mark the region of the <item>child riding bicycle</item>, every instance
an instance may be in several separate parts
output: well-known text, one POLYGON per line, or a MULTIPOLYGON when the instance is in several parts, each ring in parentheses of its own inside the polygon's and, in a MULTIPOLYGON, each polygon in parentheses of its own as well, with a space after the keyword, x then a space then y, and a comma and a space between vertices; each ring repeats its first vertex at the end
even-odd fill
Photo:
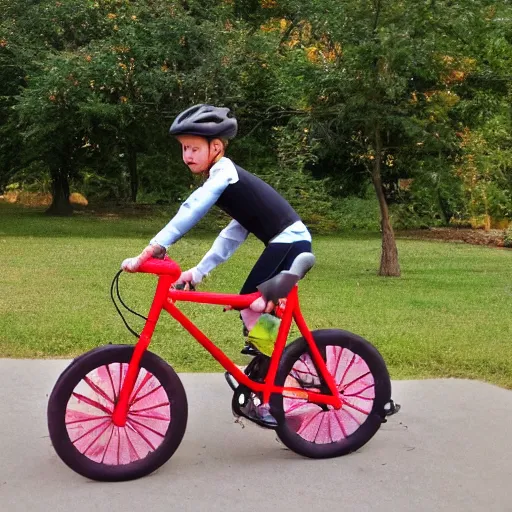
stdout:
MULTIPOLYGON (((167 249, 185 235, 215 204, 234 219, 219 234, 211 248, 196 266, 183 272, 176 284, 196 285, 215 268, 229 258, 251 233, 264 243, 265 248, 249 274, 239 293, 244 294, 255 292, 258 285, 290 267, 296 256, 304 252, 311 252, 311 235, 293 208, 276 190, 259 178, 240 167, 224 155, 228 141, 237 135, 237 121, 228 108, 200 104, 191 107, 178 115, 170 129, 170 134, 176 137, 181 144, 183 160, 192 173, 205 175, 206 181, 188 197, 168 224, 155 236, 138 256, 124 260, 122 264, 123 271, 134 272, 151 257, 163 257, 167 249)), ((250 307, 240 312, 245 326, 244 333, 249 333, 256 325, 262 313, 270 313, 276 305, 261 298, 253 302, 250 307)), ((251 401, 247 413, 270 425, 276 423, 269 410, 267 405, 256 405, 251 401)), ((241 352, 255 354, 259 353, 249 344, 241 352)))

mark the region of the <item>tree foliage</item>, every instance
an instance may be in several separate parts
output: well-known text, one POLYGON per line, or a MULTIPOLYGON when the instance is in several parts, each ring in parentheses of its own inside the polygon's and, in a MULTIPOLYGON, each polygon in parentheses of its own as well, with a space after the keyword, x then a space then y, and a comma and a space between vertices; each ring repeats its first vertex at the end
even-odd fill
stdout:
POLYGON ((511 217, 511 80, 512 8, 507 1, 473 0, 464 3, 445 0, 351 0, 262 0, 214 2, 210 0, 81 0, 28 2, 0 0, 0 82, 0 187, 4 188, 14 176, 38 169, 49 176, 53 192, 52 213, 69 213, 70 182, 102 196, 135 201, 140 190, 178 200, 190 183, 190 177, 182 173, 176 149, 167 137, 167 128, 176 114, 193 103, 209 102, 234 108, 240 123, 240 136, 231 146, 233 156, 280 188, 297 204, 308 202, 327 214, 338 197, 365 196, 371 183, 380 205, 383 248, 380 272, 384 275, 400 275, 393 228, 419 222, 426 226, 477 216, 504 218, 511 217))

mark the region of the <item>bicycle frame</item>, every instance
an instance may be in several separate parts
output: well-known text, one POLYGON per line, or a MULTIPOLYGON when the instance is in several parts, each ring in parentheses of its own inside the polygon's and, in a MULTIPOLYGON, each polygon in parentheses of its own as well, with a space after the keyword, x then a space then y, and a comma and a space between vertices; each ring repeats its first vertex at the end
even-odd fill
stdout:
POLYGON ((118 426, 124 426, 126 422, 130 397, 133 391, 139 372, 141 358, 149 345, 161 312, 165 310, 187 330, 235 379, 238 383, 246 386, 254 392, 262 394, 263 403, 268 403, 272 394, 277 393, 290 398, 305 399, 313 403, 331 406, 336 409, 340 409, 342 405, 334 378, 329 372, 311 333, 307 326, 300 309, 297 284, 288 295, 277 338, 271 358, 268 372, 263 383, 252 380, 189 319, 174 304, 179 301, 228 306, 238 309, 245 309, 255 300, 261 296, 260 292, 243 295, 205 292, 194 292, 169 289, 179 276, 179 268, 175 263, 167 260, 175 265, 172 273, 167 266, 165 275, 158 271, 162 266, 157 262, 151 266, 145 264, 146 270, 141 271, 159 274, 155 295, 145 324, 135 348, 112 418, 113 423, 118 426), (275 386, 275 380, 280 360, 284 350, 293 318, 309 347, 313 361, 329 389, 330 395, 287 387, 275 386))

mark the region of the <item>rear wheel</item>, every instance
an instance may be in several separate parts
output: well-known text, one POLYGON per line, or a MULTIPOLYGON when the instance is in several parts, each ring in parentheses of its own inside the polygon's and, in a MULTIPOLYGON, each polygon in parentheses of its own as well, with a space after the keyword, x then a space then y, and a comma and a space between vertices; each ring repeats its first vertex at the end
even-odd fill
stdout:
MULTIPOLYGON (((384 361, 377 349, 364 339, 346 331, 336 330, 321 330, 313 332, 314 339, 325 361, 328 370, 334 378, 343 404, 340 410, 311 403, 306 400, 274 394, 271 403, 274 415, 278 421, 277 435, 286 446, 297 453, 312 458, 326 458, 344 455, 358 449, 370 440, 378 430, 386 414, 385 407, 390 402, 391 386, 389 375, 384 361)), ((308 345, 304 338, 299 338, 288 346, 283 355, 276 378, 276 385, 296 388, 330 394, 326 384, 322 380, 309 352, 308 345)))
POLYGON ((188 410, 186 395, 179 377, 167 363, 153 353, 146 351, 142 357, 140 371, 129 401, 128 419, 124 427, 118 427, 112 423, 112 414, 128 369, 134 346, 112 345, 95 349, 72 362, 59 378, 50 397, 48 407, 48 422, 50 437, 57 454, 71 469, 88 478, 105 481, 120 481, 142 477, 154 471, 168 460, 178 447, 185 433, 188 410))

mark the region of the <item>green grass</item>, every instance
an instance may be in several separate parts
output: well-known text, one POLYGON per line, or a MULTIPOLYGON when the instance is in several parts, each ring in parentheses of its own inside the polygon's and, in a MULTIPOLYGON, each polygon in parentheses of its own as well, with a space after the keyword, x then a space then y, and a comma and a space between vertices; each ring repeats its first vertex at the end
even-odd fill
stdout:
MULTIPOLYGON (((376 345, 386 360, 393 378, 461 377, 485 380, 512 389, 512 251, 460 244, 398 240, 402 275, 400 279, 381 278, 376 275, 380 253, 379 235, 346 235, 314 237, 314 249, 318 263, 300 286, 303 311, 310 328, 339 327, 359 334, 376 345)), ((109 298, 110 283, 122 260, 138 253, 166 221, 164 217, 118 218, 81 215, 70 218, 50 218, 33 209, 26 209, 0 203, 0 260, 3 264, 0 279, 0 356, 26 358, 71 357, 104 343, 132 343, 136 340, 126 331, 109 298)), ((216 371, 221 368, 198 343, 164 313, 153 338, 151 349, 168 360, 178 371, 216 371)), ((183 304, 181 308, 230 356, 240 363, 247 360, 238 353, 243 343, 238 315, 215 306, 183 304)), ((229 261, 217 269, 200 289, 236 293, 261 251, 261 244, 250 238, 229 261)), ((138 311, 146 312, 156 283, 154 276, 122 274, 120 283, 123 299, 138 311)), ((171 249, 170 254, 185 268, 195 265, 210 246, 216 234, 193 231, 171 249)), ((142 324, 136 319, 131 322, 139 330, 142 324)))

